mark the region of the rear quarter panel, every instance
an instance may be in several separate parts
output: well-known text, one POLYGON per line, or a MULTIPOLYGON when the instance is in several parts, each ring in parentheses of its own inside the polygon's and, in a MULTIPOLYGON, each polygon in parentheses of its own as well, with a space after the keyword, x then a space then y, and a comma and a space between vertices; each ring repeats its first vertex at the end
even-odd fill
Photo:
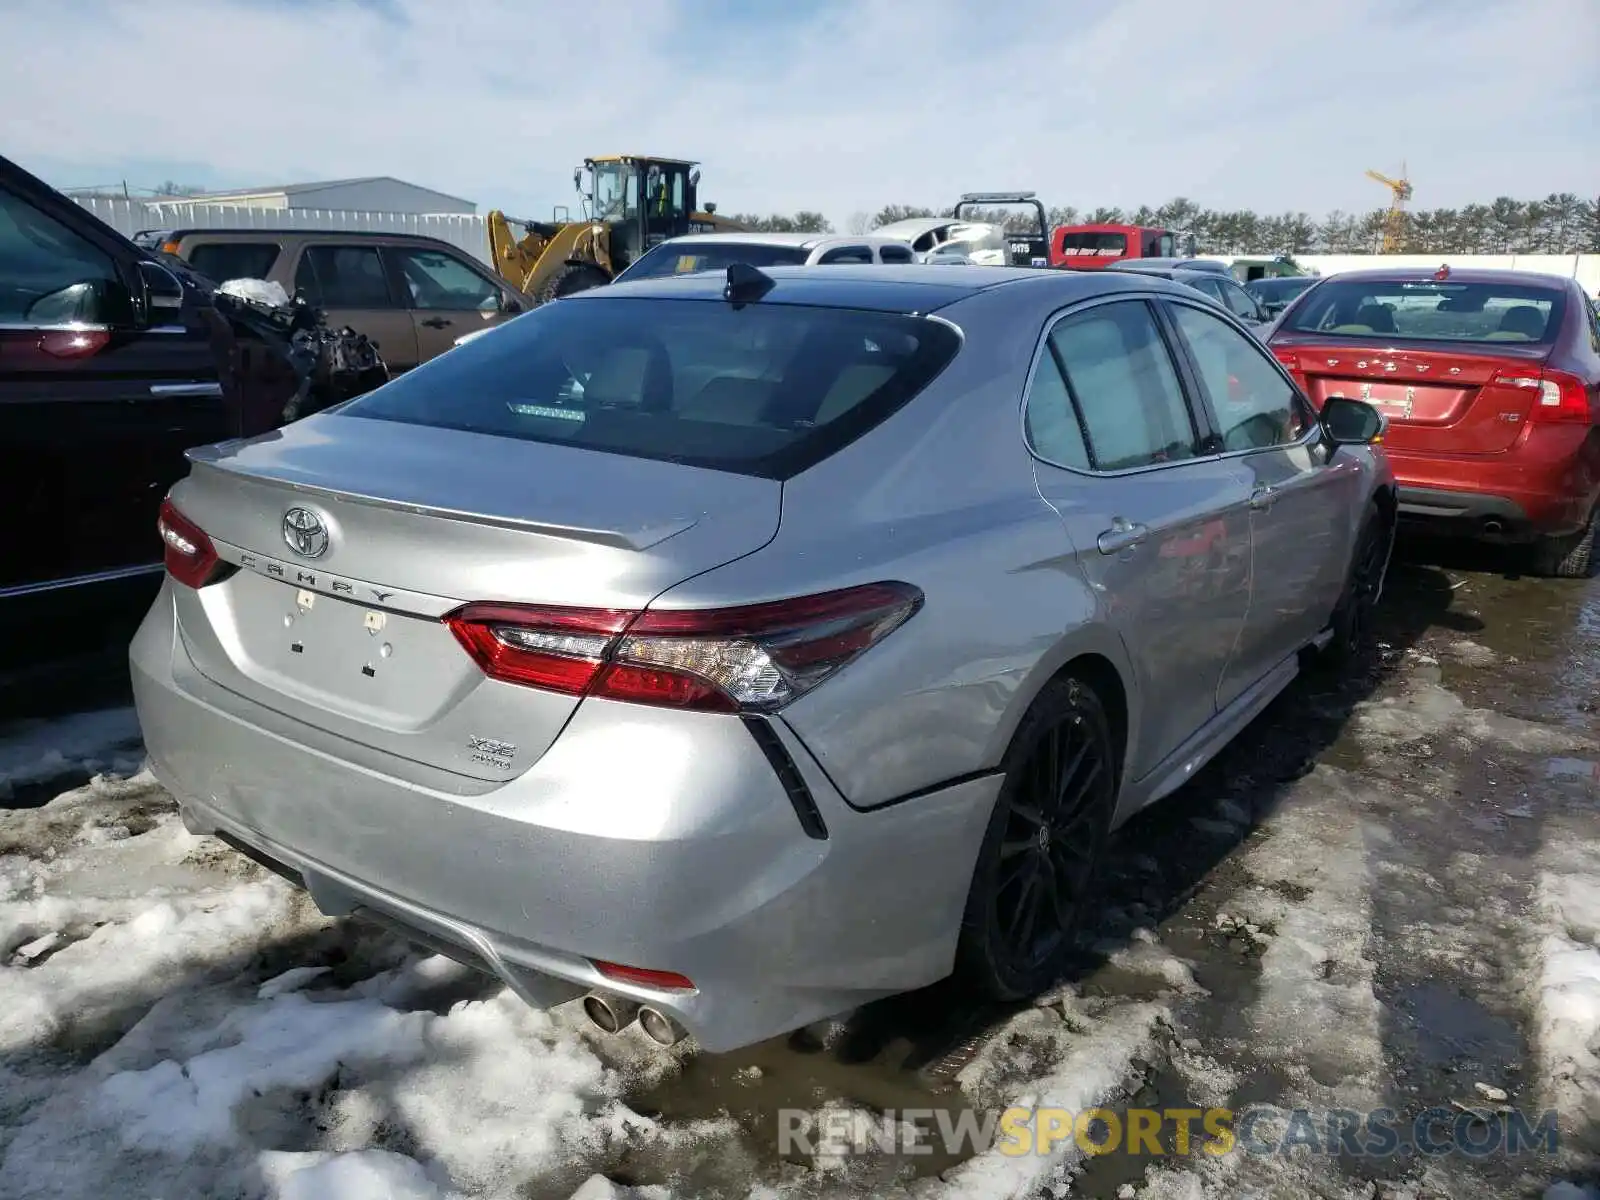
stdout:
POLYGON ((854 807, 872 807, 997 767, 1020 720, 1044 683, 1071 658, 1089 652, 1107 659, 1125 681, 1131 678, 1120 641, 1101 616, 1061 521, 1039 495, 1021 430, 1020 408, 1026 369, 1047 309, 1034 304, 1022 321, 1000 288, 943 311, 973 336, 945 373, 924 393, 849 448, 786 483, 779 534, 768 548, 669 590, 654 607, 690 607, 770 599, 881 580, 907 581, 924 590, 925 606, 899 630, 781 714, 854 807))

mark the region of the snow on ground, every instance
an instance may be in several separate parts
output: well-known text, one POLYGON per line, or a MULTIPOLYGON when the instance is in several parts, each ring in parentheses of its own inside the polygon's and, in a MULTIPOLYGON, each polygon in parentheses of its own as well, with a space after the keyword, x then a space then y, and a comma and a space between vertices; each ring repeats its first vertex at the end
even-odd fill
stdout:
POLYGON ((347 984, 324 964, 304 964, 331 927, 296 890, 208 840, 185 833, 170 800, 148 774, 127 779, 101 777, 41 808, 0 814, 0 1192, 8 1197, 125 1195, 136 1176, 144 1194, 352 1197, 502 1195, 556 1163, 594 1153, 645 1124, 615 1102, 627 1081, 576 1035, 570 1015, 536 1011, 442 958, 410 958, 382 970, 382 954, 347 984), (478 994, 431 1011, 430 995, 452 987, 478 994))
POLYGON ((1538 901, 1545 929, 1539 948, 1541 971, 1537 984, 1537 1043, 1548 1102, 1567 1116, 1574 1126, 1600 1130, 1600 843, 1553 824, 1541 854, 1538 901))

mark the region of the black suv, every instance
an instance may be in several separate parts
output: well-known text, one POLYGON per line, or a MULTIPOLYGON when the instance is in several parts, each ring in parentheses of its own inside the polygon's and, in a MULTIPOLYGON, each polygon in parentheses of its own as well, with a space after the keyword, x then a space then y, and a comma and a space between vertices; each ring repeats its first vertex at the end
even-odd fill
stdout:
POLYGON ((162 568, 162 548, 156 530, 159 505, 169 486, 184 474, 186 448, 272 429, 297 386, 297 374, 282 352, 219 314, 210 282, 172 257, 142 249, 14 163, 0 156, 0 514, 0 672, 59 657, 68 649, 52 631, 59 630, 79 649, 116 642, 151 602, 162 568))

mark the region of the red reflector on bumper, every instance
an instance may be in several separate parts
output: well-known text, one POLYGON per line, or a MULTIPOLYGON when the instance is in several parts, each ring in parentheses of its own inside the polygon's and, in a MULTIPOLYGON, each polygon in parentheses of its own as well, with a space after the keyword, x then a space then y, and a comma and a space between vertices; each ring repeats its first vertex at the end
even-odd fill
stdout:
POLYGON ((634 967, 597 960, 591 960, 596 969, 603 975, 615 981, 666 991, 696 991, 696 987, 688 978, 675 972, 654 970, 634 967))

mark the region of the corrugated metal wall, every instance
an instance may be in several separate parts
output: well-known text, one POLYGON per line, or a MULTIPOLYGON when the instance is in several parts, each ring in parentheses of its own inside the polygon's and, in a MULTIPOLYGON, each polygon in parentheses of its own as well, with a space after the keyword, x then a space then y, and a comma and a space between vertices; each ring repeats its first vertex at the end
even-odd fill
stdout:
POLYGON ((128 237, 142 230, 169 228, 180 226, 234 229, 302 229, 415 234, 433 237, 457 246, 487 264, 488 248, 484 217, 472 214, 429 214, 291 209, 261 209, 190 203, 148 202, 118 198, 78 198, 76 202, 128 237))

